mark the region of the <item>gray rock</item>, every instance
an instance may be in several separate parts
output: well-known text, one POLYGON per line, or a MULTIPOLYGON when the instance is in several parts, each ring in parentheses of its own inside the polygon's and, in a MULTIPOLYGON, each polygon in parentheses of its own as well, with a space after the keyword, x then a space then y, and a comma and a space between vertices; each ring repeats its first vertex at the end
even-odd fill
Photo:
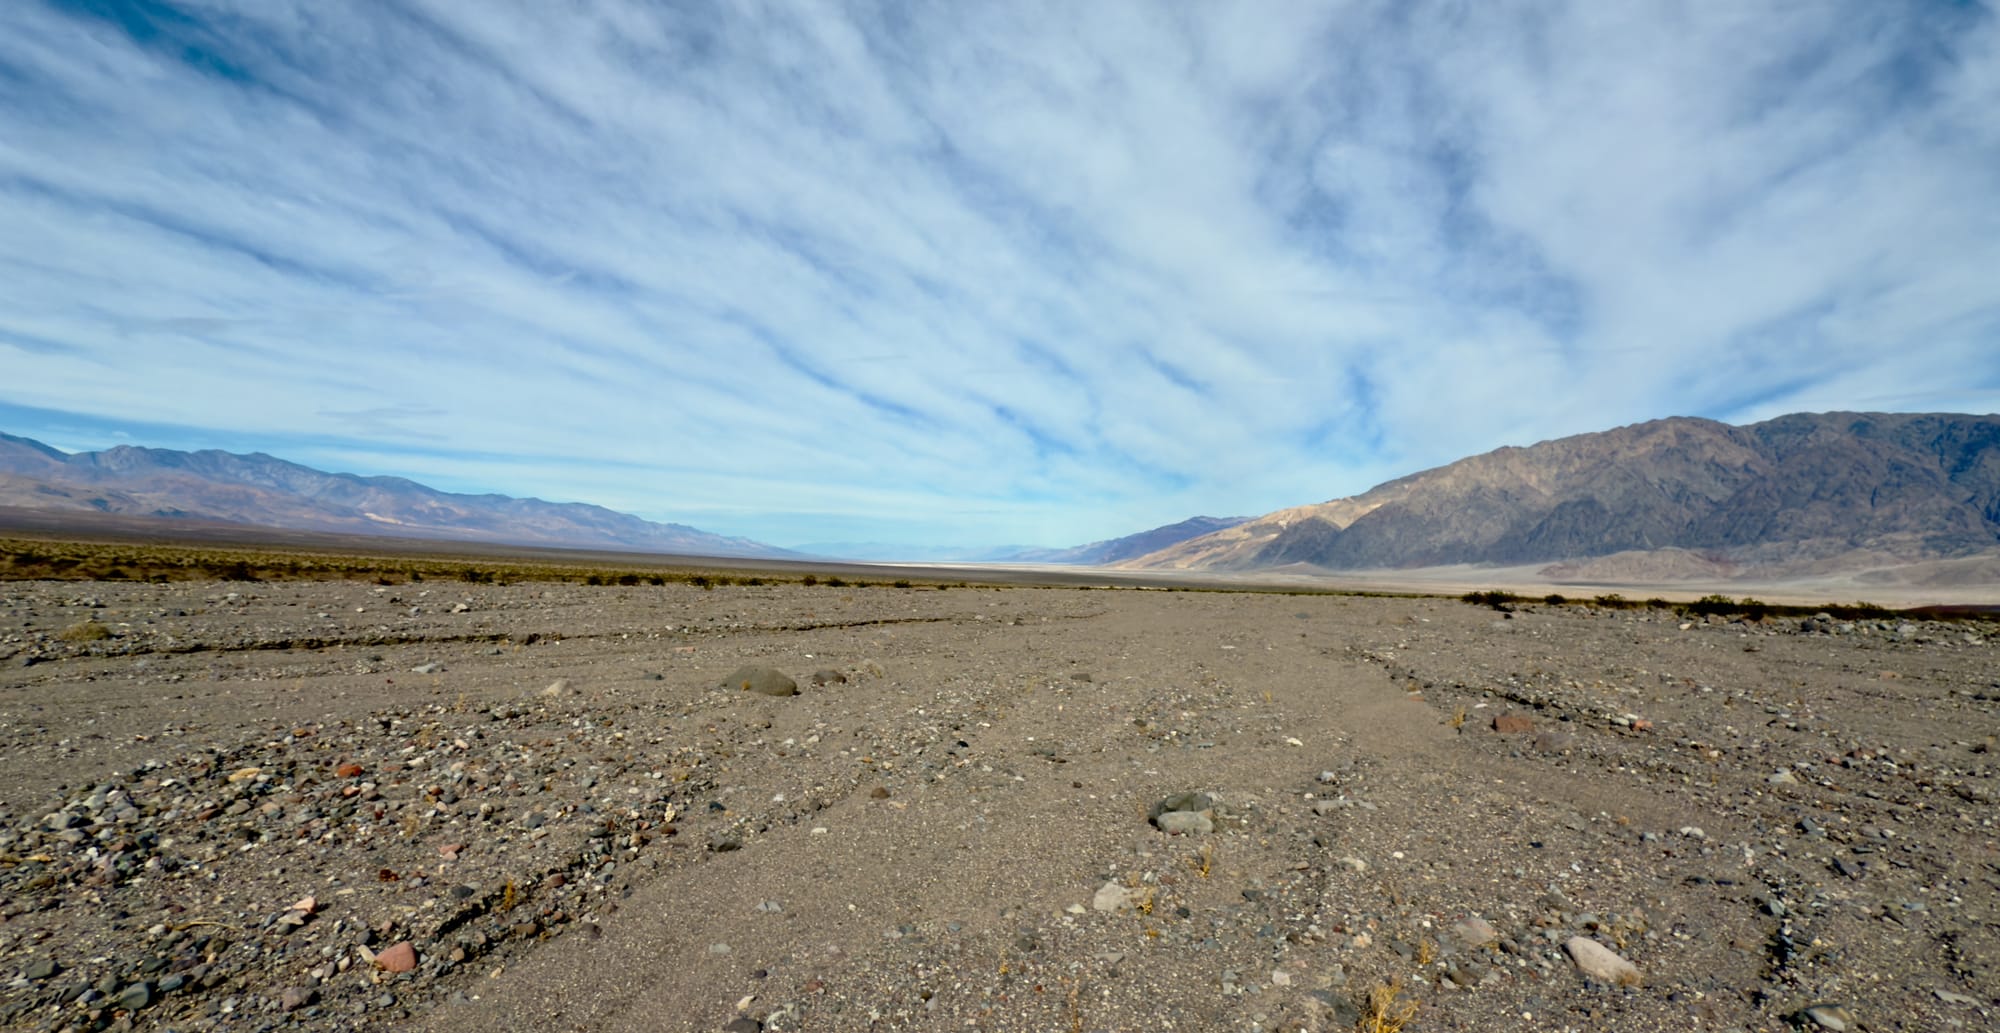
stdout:
POLYGON ((1499 935, 1492 925, 1480 916, 1472 915, 1462 919, 1452 925, 1451 932, 1460 942, 1469 947, 1481 947, 1498 941, 1499 935))
POLYGON ((1164 797, 1153 805, 1149 812, 1149 820, 1162 831, 1171 834, 1204 834, 1213 831, 1213 799, 1209 794, 1200 792, 1181 792, 1164 797))
POLYGON ((1545 731, 1536 735, 1532 745, 1535 750, 1544 753, 1565 753, 1575 747, 1575 736, 1571 733, 1555 731, 1545 731))
POLYGON ((1165 813, 1174 812, 1200 812, 1213 810, 1214 801, 1210 795, 1202 792, 1184 792, 1167 796, 1154 804, 1149 813, 1149 820, 1156 820, 1165 813))
POLYGON ((798 685, 792 678, 773 668, 754 665, 746 665, 731 672, 721 683, 722 688, 751 692, 768 696, 783 697, 799 695, 798 685))
POLYGON ((27 979, 38 981, 50 978, 61 971, 61 965, 52 958, 42 957, 31 961, 25 966, 24 974, 27 979))
POLYGON ((1805 1008, 1800 1014, 1818 1028, 1838 1033, 1858 1027, 1857 1019, 1844 1007, 1836 1004, 1819 1004, 1805 1008))
POLYGON ((1213 822, 1208 813, 1199 811, 1169 811, 1161 814, 1152 821, 1164 833, 1184 835, 1205 834, 1213 831, 1213 822))

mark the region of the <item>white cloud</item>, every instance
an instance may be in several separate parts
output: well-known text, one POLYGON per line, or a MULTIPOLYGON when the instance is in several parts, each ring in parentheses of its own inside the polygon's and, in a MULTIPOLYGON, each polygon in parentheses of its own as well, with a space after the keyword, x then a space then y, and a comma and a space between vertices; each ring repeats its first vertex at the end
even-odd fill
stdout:
POLYGON ((2000 37, 1991 8, 1895 9, 1855 2, 1744 9, 1710 5, 1283 3, 1186 9, 1121 4, 672 7, 635 3, 347 6, 213 0, 145 32, 28 3, 1 8, 0 181, 0 402, 116 426, 170 427, 239 449, 286 443, 297 460, 606 505, 775 541, 903 536, 915 541, 1078 543, 1200 513, 1248 513, 1329 497, 1470 452, 1681 412, 1745 420, 1800 408, 2000 408, 2000 137, 2000 37))

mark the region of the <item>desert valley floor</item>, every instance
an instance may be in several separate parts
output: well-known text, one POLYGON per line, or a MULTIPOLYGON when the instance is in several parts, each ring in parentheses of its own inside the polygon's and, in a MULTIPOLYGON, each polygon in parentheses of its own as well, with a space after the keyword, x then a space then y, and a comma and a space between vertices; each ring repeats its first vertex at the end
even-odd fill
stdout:
POLYGON ((0 585, 0 1027, 28 1030, 1230 1030, 1680 1030, 1984 1030, 2000 1024, 2000 658, 1991 624, 1688 620, 1663 611, 1532 605, 1507 613, 1446 599, 1016 587, 497 585, 331 582, 163 584, 25 582, 0 585), (763 667, 791 678, 798 694, 773 696, 763 667))

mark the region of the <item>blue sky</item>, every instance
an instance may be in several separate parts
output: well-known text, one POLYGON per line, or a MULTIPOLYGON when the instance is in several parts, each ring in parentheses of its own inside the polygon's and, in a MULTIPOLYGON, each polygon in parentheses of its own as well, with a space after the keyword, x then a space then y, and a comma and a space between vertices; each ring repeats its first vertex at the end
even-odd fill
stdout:
POLYGON ((0 428, 73 450, 131 443, 266 451, 328 469, 407 476, 447 488, 578 500, 761 540, 1073 545, 1202 514, 1250 514, 1355 493, 1385 479, 1493 448, 1682 413, 1742 422, 1798 410, 2000 410, 2000 23, 1991 4, 1811 0, 1795 3, 910 4, 208 0, 188 3, 19 0, 0 5, 0 428))

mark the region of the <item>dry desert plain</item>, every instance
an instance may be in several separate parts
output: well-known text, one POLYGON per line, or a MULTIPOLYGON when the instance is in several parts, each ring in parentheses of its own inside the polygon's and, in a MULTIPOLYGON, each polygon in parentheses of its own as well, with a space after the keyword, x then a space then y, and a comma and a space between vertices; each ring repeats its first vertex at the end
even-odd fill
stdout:
POLYGON ((437 581, 0 583, 0 1026, 26 1030, 1338 1030, 1980 1030, 2000 1024, 2000 658, 1993 625, 1918 621, 1689 620, 1671 612, 1531 604, 1506 612, 1441 598, 1013 586, 465 584, 437 581), (793 680, 797 695, 767 695, 764 667, 793 680))

